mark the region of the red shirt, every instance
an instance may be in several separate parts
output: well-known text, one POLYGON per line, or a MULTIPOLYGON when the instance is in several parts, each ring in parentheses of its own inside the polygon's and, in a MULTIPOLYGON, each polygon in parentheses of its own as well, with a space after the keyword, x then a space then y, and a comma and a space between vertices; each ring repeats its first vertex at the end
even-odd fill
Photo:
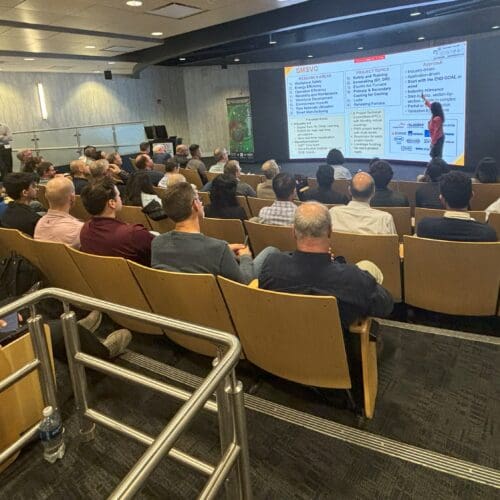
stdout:
POLYGON ((151 260, 151 243, 154 237, 145 227, 139 224, 128 224, 113 218, 94 216, 83 225, 80 235, 81 250, 87 253, 106 256, 122 257, 136 262, 143 265, 150 266, 151 260))
MULTIPOLYGON (((428 128, 430 132, 431 144, 435 144, 444 135, 443 130, 443 123, 442 118, 438 116, 434 116, 429 120, 428 124, 428 128)), ((432 107, 430 101, 426 100, 425 104, 428 108, 432 107)))

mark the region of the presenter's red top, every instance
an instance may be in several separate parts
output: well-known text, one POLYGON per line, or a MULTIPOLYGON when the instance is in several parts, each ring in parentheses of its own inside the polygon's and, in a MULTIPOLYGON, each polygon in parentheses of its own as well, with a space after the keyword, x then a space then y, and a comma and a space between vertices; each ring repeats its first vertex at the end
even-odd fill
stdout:
MULTIPOLYGON (((433 116, 428 122, 428 128, 430 132, 431 144, 434 145, 444 135, 443 128, 443 122, 442 118, 438 116, 433 116)), ((426 99, 424 104, 430 109, 431 107, 431 102, 426 99)))

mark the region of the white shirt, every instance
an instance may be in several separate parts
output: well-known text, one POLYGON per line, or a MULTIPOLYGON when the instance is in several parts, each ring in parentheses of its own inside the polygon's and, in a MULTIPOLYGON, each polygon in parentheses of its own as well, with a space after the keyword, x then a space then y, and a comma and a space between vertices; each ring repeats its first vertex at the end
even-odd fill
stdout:
POLYGON ((500 213, 500 198, 499 198, 489 206, 485 210, 487 215, 486 216, 486 220, 488 220, 489 214, 493 212, 498 213, 500 213))
POLYGON ((345 179, 349 180, 352 179, 352 175, 350 171, 345 167, 342 165, 331 165, 334 170, 334 179, 337 180, 341 179, 345 179))
POLYGON ((219 162, 214 165, 210 167, 209 172, 212 173, 223 173, 224 171, 225 162, 219 162))
POLYGON ((392 215, 386 212, 379 210, 370 207, 369 203, 352 200, 345 206, 336 206, 331 208, 330 212, 332 223, 332 231, 349 232, 360 234, 397 234, 392 215))
POLYGON ((155 194, 150 194, 142 192, 141 193, 141 198, 142 206, 144 207, 148 205, 151 201, 155 200, 162 205, 162 200, 155 194))

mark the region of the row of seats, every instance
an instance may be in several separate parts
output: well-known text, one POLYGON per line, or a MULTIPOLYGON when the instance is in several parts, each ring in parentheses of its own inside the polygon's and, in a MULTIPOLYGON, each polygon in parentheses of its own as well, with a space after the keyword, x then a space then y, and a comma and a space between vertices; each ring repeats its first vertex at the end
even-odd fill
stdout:
MULTIPOLYGON (((232 333, 240 337, 245 357, 261 369, 288 380, 317 387, 348 389, 351 384, 337 302, 334 297, 317 297, 271 292, 233 282, 214 275, 178 273, 151 269, 121 258, 99 256, 83 253, 59 243, 33 240, 16 230, 0 229, 0 254, 12 249, 27 258, 43 272, 50 285, 146 311, 232 333), (314 338, 311 343, 310 327, 315 324, 314 338)), ((373 416, 377 391, 377 361, 375 344, 369 341, 370 320, 352 326, 351 334, 360 336, 365 414, 369 419, 373 416)), ((165 334, 175 342, 186 348, 205 355, 215 355, 213 346, 202 340, 170 331, 162 331, 156 327, 118 315, 113 315, 113 319, 119 324, 134 331, 151 334, 165 334)))

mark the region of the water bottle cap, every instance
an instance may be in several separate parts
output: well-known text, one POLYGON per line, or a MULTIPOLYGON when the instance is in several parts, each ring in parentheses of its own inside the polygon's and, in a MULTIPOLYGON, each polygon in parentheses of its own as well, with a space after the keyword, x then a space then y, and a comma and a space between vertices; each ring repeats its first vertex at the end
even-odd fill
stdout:
POLYGON ((48 417, 52 415, 53 413, 53 408, 52 406, 48 406, 43 409, 43 415, 44 417, 48 417))

